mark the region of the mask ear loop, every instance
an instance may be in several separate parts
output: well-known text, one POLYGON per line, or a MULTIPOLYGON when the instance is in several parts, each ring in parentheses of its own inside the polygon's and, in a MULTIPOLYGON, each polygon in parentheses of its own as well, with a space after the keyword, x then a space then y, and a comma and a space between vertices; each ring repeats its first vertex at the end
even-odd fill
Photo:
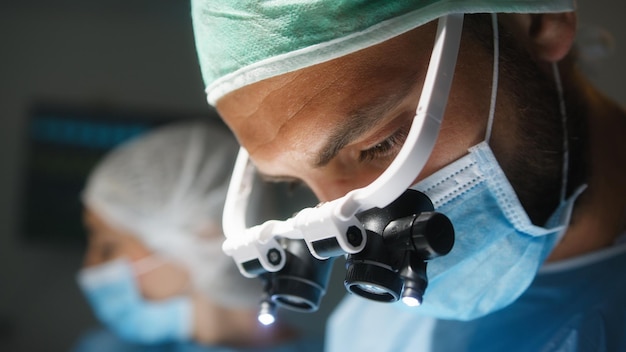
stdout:
MULTIPOLYGON (((560 196, 560 204, 564 205, 566 201, 567 184, 569 163, 569 145, 567 123, 567 116, 562 84, 557 64, 553 62, 552 66, 559 102, 559 110, 561 115, 563 135, 563 143, 562 178, 560 196)), ((497 14, 491 14, 492 19, 493 37, 493 68, 492 89, 489 114, 485 137, 485 142, 489 143, 492 132, 493 123, 495 115, 496 102, 499 73, 499 32, 498 27, 497 14)), ((584 190, 586 186, 578 188, 573 196, 576 197, 584 190)), ((563 237, 565 231, 562 231, 558 237, 557 242, 563 237)))
POLYGON ((569 137, 567 120, 567 114, 562 83, 558 66, 555 61, 552 65, 553 73, 557 91, 559 102, 559 109, 561 116, 563 135, 563 149, 562 172, 562 177, 560 199, 560 203, 565 202, 567 189, 569 166, 569 137))
POLYGON ((485 137, 485 142, 489 143, 492 131, 492 129, 495 113, 497 95, 499 72, 499 32, 498 25, 497 14, 493 13, 491 15, 492 20, 493 38, 493 61, 492 84, 492 88, 490 102, 490 106, 488 120, 485 137))

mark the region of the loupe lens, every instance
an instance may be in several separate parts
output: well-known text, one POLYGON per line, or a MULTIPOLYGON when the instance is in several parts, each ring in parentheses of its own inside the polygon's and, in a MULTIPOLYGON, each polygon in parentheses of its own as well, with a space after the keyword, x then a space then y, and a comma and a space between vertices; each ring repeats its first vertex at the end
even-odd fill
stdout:
POLYGON ((286 256, 285 266, 278 272, 265 274, 269 289, 267 293, 271 300, 281 306, 293 310, 304 312, 313 312, 318 309, 322 298, 326 291, 332 268, 333 259, 323 260, 317 259, 311 255, 305 242, 301 240, 281 239, 280 243, 285 250, 286 256))
POLYGON ((301 278, 290 276, 276 276, 273 281, 274 290, 271 299, 279 305, 293 310, 305 312, 312 312, 317 310, 322 297, 325 292, 324 288, 314 282, 302 280, 301 278))
POLYGON ((383 295, 388 293, 388 290, 385 288, 369 283, 370 284, 354 284, 355 288, 364 292, 377 295, 383 295))
POLYGON ((290 295, 276 295, 274 300, 280 303, 280 304, 292 306, 296 307, 300 307, 304 310, 312 310, 314 306, 314 302, 313 304, 312 301, 304 299, 301 297, 290 295))
POLYGON ((398 300, 402 291, 403 283, 398 274, 390 269, 381 266, 376 264, 369 263, 349 262, 344 285, 348 291, 359 296, 373 300, 383 302, 394 302, 398 300))

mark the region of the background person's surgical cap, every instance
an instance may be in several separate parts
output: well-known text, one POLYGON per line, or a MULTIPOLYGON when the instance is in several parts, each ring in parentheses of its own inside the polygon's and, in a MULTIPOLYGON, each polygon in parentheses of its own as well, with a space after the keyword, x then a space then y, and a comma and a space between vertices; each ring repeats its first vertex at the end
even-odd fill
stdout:
POLYGON ((249 0, 192 0, 192 16, 196 47, 209 104, 214 105, 223 95, 242 87, 275 76, 327 61, 382 42, 449 13, 545 13, 570 11, 574 9, 574 0, 273 0, 269 1, 249 0))
POLYGON ((231 172, 238 149, 238 144, 227 129, 217 124, 210 124, 198 121, 171 124, 149 132, 119 147, 107 155, 90 174, 83 195, 83 203, 112 226, 129 232, 136 236, 149 248, 158 254, 176 261, 186 267, 191 275, 193 286, 221 304, 233 306, 256 306, 261 293, 260 281, 246 278, 240 274, 233 260, 220 250, 224 239, 221 229, 221 217, 231 172))

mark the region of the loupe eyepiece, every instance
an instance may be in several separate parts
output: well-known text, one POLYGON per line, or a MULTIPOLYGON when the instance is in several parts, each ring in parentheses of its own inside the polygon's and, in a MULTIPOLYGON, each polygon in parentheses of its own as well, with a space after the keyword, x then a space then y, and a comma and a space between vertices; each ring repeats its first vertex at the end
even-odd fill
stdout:
POLYGON ((347 271, 345 276, 344 285, 347 291, 372 300, 384 302, 394 302, 398 300, 402 291, 403 283, 396 273, 391 262, 392 260, 384 246, 382 236, 368 230, 367 233, 367 244, 365 248, 361 253, 347 256, 346 267, 347 271))
POLYGON ((360 252, 348 256, 346 263, 346 278, 344 282, 346 289, 350 292, 369 299, 384 302, 394 302, 400 299, 408 305, 416 306, 421 304, 428 282, 426 272, 427 260, 449 253, 454 243, 454 231, 451 222, 445 215, 435 212, 431 201, 424 193, 408 189, 402 196, 384 208, 374 208, 356 215, 363 224, 368 236, 365 248, 360 252))
POLYGON ((277 272, 263 274, 263 278, 266 282, 265 290, 267 296, 272 303, 293 310, 303 312, 313 312, 318 309, 322 298, 326 291, 332 268, 333 259, 320 260, 312 256, 303 240, 295 240, 282 238, 279 242, 284 249, 287 257, 284 268, 277 272))

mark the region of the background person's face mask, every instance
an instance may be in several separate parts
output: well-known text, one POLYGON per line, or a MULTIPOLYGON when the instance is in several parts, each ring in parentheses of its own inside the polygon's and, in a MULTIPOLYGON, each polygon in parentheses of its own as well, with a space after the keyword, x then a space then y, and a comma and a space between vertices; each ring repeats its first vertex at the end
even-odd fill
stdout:
POLYGON ((156 301, 145 301, 138 289, 132 264, 126 259, 118 259, 96 266, 82 269, 79 273, 77 279, 79 285, 99 320, 120 337, 132 342, 151 344, 169 341, 181 341, 189 339, 192 333, 193 320, 191 299, 187 296, 182 296, 156 301))
POLYGON ((454 247, 448 255, 433 260, 428 264, 427 271, 430 281, 424 297, 424 302, 418 309, 419 313, 444 319, 469 320, 483 316, 506 306, 514 301, 527 289, 540 266, 559 240, 569 221, 573 204, 580 191, 561 204, 544 227, 533 225, 487 143, 483 142, 471 148, 469 154, 444 168, 412 187, 427 194, 433 201, 436 210, 448 216, 455 227, 456 237, 454 247))

